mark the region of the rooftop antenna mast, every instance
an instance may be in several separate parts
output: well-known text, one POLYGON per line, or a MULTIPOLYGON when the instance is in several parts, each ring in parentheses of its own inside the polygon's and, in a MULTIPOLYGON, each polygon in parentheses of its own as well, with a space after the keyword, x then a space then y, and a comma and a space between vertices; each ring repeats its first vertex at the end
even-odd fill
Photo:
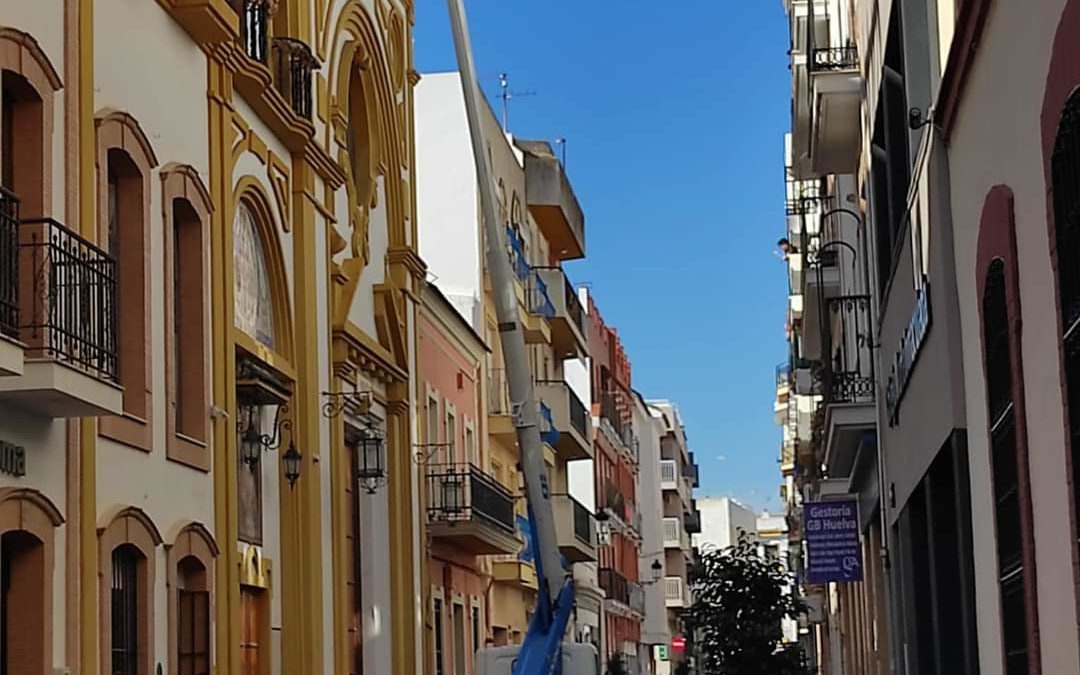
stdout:
POLYGON ((509 103, 514 97, 527 97, 536 95, 536 91, 514 92, 509 91, 509 77, 508 73, 504 72, 499 74, 500 88, 500 98, 502 102, 502 128, 504 133, 508 132, 508 125, 509 103))

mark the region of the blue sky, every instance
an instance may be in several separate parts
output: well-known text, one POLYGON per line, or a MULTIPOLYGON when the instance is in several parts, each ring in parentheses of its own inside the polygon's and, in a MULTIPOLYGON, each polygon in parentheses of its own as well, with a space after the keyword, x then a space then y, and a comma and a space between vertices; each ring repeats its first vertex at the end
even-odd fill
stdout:
MULTIPOLYGON (((510 130, 523 138, 567 138, 567 170, 586 215, 587 260, 567 265, 571 280, 590 285, 605 320, 619 331, 632 362, 634 386, 648 397, 673 399, 680 407, 701 471, 701 495, 734 495, 760 508, 777 508, 779 428, 773 423, 774 366, 784 358, 785 267, 772 251, 783 232, 783 135, 789 124, 790 81, 786 24, 781 0, 693 0, 669 5, 646 0, 466 0, 478 73, 486 94, 496 96, 500 71, 509 73, 512 91, 536 93, 511 101, 510 130)), ((445 0, 418 0, 416 27, 416 67, 421 73, 456 69, 445 0)))

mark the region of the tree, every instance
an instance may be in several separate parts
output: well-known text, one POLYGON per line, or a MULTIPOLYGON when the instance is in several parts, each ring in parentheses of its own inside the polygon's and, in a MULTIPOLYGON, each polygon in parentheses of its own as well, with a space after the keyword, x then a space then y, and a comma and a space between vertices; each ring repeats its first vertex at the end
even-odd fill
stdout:
POLYGON ((778 561, 767 559, 759 554, 756 546, 745 533, 740 533, 738 543, 726 549, 703 552, 693 578, 694 603, 684 614, 687 630, 694 639, 700 661, 699 672, 705 675, 808 675, 800 644, 782 645, 782 618, 796 618, 806 611, 806 604, 788 591, 793 581, 778 561))

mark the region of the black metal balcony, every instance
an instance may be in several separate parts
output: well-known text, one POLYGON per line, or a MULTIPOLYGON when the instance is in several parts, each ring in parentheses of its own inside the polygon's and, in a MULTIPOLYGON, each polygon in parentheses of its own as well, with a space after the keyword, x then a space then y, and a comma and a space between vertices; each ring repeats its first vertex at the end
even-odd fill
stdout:
POLYGON ((481 521, 512 534, 515 530, 514 500, 510 492, 492 477, 470 462, 430 466, 428 473, 428 522, 456 523, 481 521))
POLYGON ((245 54, 250 58, 263 64, 267 64, 269 39, 268 26, 269 0, 232 0, 231 4, 238 15, 240 27, 241 44, 245 54))
POLYGON ((19 257, 19 201, 16 195, 0 187, 0 334, 17 340, 19 331, 19 257))
POLYGON ((866 295, 847 295, 828 299, 824 305, 826 314, 822 322, 822 340, 824 359, 821 372, 823 393, 826 405, 833 403, 873 403, 875 395, 872 357, 872 321, 870 309, 870 297, 866 295))
POLYGON ((52 218, 21 220, 19 236, 19 339, 27 344, 28 356, 56 359, 115 382, 118 368, 117 347, 116 263, 113 257, 52 218))
POLYGON ((576 291, 564 273, 564 278, 567 312, 578 328, 583 336, 586 335, 584 319, 584 312, 576 291))
POLYGON ((600 568, 598 575, 599 586, 605 591, 607 599, 629 606, 630 604, 630 583, 627 578, 612 568, 600 568))
POLYGON ((299 116, 310 121, 312 117, 312 71, 318 67, 318 62, 308 45, 297 39, 282 37, 273 38, 274 83, 277 89, 288 101, 293 111, 299 116))
POLYGON ((604 480, 604 506, 622 521, 625 522, 628 520, 627 509, 627 503, 625 497, 617 485, 613 482, 609 480, 604 480))
POLYGON ((850 45, 842 47, 817 48, 813 50, 810 67, 813 72, 850 70, 858 68, 858 55, 856 46, 850 45))
POLYGON ((696 500, 691 500, 691 508, 684 513, 684 527, 688 534, 697 534, 701 532, 701 515, 697 505, 696 500))

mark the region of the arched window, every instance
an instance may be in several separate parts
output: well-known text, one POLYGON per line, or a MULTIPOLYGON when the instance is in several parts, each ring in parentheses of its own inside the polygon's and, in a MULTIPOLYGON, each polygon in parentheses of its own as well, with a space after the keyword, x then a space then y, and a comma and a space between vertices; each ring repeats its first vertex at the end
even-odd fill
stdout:
POLYGON ((210 594, 207 581, 207 569, 199 559, 193 556, 187 556, 178 563, 177 570, 177 675, 203 675, 210 672, 210 594))
POLYGON ((160 534, 147 515, 137 507, 127 507, 118 513, 99 534, 100 556, 100 658, 99 672, 120 675, 146 675, 152 672, 155 657, 154 638, 155 557, 156 547, 162 543, 160 534))
POLYGON ((111 606, 111 672, 115 675, 138 675, 139 633, 138 627, 140 622, 147 620, 140 610, 139 597, 140 593, 138 567, 143 563, 141 554, 134 546, 126 544, 115 548, 112 553, 111 606))
POLYGON ((234 270, 234 306, 236 326, 254 339, 270 348, 275 348, 275 321, 269 271, 267 263, 265 247, 253 213, 247 204, 242 201, 237 205, 233 228, 235 265, 234 270))
POLYGON ((1028 625, 1028 593, 1025 563, 1022 499, 1026 498, 1026 490, 1021 490, 1021 469, 1017 443, 1016 408, 1014 404, 1009 314, 1007 302, 1005 268, 1004 262, 998 257, 990 265, 984 286, 982 315, 984 340, 984 362, 987 386, 987 403, 995 519, 1005 672, 1009 675, 1021 675, 1029 672, 1028 625))
POLYGON ((1062 333, 1062 348, 1067 410, 1068 435, 1071 454, 1073 505, 1074 539, 1080 535, 1080 91, 1070 97, 1065 106, 1059 125, 1051 161, 1054 227, 1056 239, 1056 265, 1062 333))
POLYGON ((149 451, 152 446, 152 413, 149 320, 149 267, 150 175, 157 162, 147 139, 135 119, 125 113, 111 112, 97 118, 99 225, 99 242, 116 261, 118 318, 117 345, 118 382, 123 388, 123 416, 103 418, 100 428, 102 434, 127 445, 149 451))
POLYGON ((212 208, 210 198, 194 167, 170 163, 161 169, 163 232, 165 251, 165 344, 167 417, 166 446, 168 458, 207 471, 211 468, 207 441, 209 437, 208 280, 208 230, 212 208))

